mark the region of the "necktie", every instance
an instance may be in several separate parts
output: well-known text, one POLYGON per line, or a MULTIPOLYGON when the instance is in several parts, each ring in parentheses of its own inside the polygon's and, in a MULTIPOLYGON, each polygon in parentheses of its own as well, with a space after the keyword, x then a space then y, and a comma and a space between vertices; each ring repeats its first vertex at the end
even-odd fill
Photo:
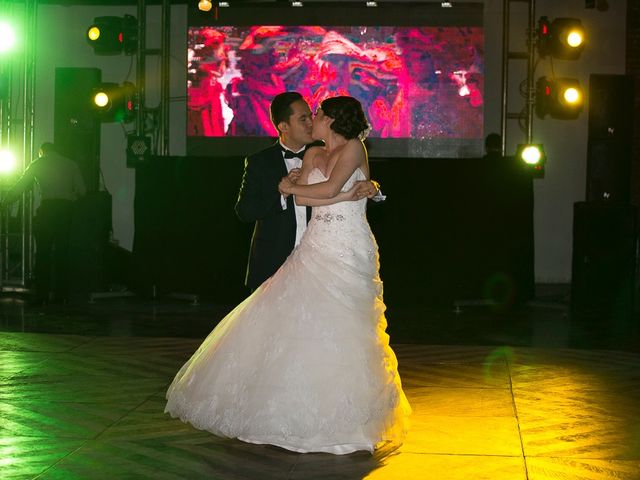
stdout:
POLYGON ((286 159, 297 158, 302 159, 306 150, 307 149, 303 149, 302 151, 296 153, 291 151, 292 150, 284 149, 283 147, 284 157, 286 159))

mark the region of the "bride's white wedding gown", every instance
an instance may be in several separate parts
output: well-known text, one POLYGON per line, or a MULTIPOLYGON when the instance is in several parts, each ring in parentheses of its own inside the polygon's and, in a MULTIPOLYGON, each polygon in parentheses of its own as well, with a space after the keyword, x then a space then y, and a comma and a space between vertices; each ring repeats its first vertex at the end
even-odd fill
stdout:
MULTIPOLYGON (((365 216, 366 199, 314 208, 308 227, 300 243, 280 269, 220 322, 187 363, 180 369, 168 391, 165 412, 219 436, 237 438, 246 442, 275 445, 298 452, 324 452, 344 454, 359 450, 372 450, 382 442, 401 443, 410 408, 402 389, 395 356, 388 343, 381 283, 378 272, 378 249, 365 216)), ((366 177, 358 168, 344 186, 343 192, 366 177)), ((321 171, 315 168, 309 175, 309 183, 325 181, 321 171)))

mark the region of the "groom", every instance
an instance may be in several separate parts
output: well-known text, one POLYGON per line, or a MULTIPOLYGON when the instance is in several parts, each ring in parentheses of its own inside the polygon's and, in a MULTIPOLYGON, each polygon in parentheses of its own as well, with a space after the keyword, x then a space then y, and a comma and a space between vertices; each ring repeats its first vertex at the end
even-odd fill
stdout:
MULTIPOLYGON (((312 113, 307 103, 298 92, 284 92, 273 98, 270 108, 271 119, 280 137, 274 145, 246 158, 243 178, 235 210, 239 218, 245 222, 255 222, 245 283, 253 291, 276 272, 299 242, 305 230, 310 214, 310 207, 296 206, 292 196, 281 195, 278 189, 279 181, 294 168, 299 168, 307 145, 313 142, 312 135, 312 113)), ((373 182, 362 182, 359 188, 361 195, 371 198, 378 191, 373 182)))

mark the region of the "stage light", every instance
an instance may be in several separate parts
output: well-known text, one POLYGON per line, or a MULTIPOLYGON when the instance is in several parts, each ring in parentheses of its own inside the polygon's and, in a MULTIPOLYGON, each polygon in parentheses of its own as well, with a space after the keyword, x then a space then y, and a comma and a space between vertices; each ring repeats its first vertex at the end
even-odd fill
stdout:
POLYGON ((107 92, 102 91, 98 91, 94 96, 94 102, 97 107, 102 108, 106 107, 109 103, 110 102, 110 98, 107 92))
POLYGON ((88 30, 87 35, 90 41, 97 41, 100 36, 100 31, 99 27, 95 26, 88 28, 88 30))
POLYGON ((539 118, 544 118, 547 114, 556 119, 576 119, 579 115, 583 108, 583 94, 578 80, 569 78, 559 78, 553 79, 546 77, 542 77, 538 79, 536 86, 536 96, 535 107, 536 113, 539 118))
POLYGON ((12 173, 16 170, 17 162, 15 156, 11 151, 7 150, 0 150, 0 175, 7 175, 12 173))
POLYGON ((378 5, 376 1, 367 1, 366 4, 367 7, 377 7, 378 5))
POLYGON ((218 6, 221 7, 228 7, 230 6, 229 2, 223 1, 219 2, 218 1, 218 6))
POLYGON ((201 11, 207 12, 211 10, 212 8, 212 4, 210 0, 200 0, 198 3, 198 9, 201 11))
POLYGON ((571 18, 557 18, 551 23, 547 17, 541 17, 538 24, 537 45, 539 55, 542 57, 549 55, 556 58, 570 60, 578 59, 584 47, 585 41, 585 32, 580 20, 571 18))
POLYGON ((579 31, 575 30, 569 32, 566 36, 566 40, 568 45, 573 48, 579 47, 583 42, 584 40, 583 33, 579 31))
POLYGON ((580 92, 575 88, 573 87, 568 87, 570 88, 566 88, 562 94, 564 99, 567 104, 575 104, 579 102, 581 98, 580 92))
POLYGON ((135 17, 126 14, 124 17, 107 16, 94 18, 94 23, 88 27, 86 37, 88 42, 92 47, 97 55, 116 55, 123 52, 127 55, 131 55, 137 51, 137 21, 135 17))
POLYGON ((542 154, 540 150, 537 146, 533 145, 528 145, 523 148, 521 155, 521 159, 526 163, 532 165, 538 164, 542 158, 542 154))
POLYGON ((542 144, 519 144, 516 151, 516 159, 524 164, 526 168, 530 170, 533 175, 539 178, 544 177, 544 166, 546 162, 546 155, 542 144))
POLYGON ((102 83, 98 88, 94 89, 92 99, 94 109, 102 122, 120 122, 127 123, 132 121, 134 117, 136 108, 135 97, 135 88, 133 84, 126 82, 120 86, 116 83, 102 83))
POLYGON ((292 1, 291 4, 292 7, 301 7, 303 6, 303 2, 301 1, 292 1))
POLYGON ((135 168, 148 162, 151 154, 151 138, 147 136, 138 136, 134 134, 127 135, 127 141, 126 160, 128 168, 135 168))
POLYGON ((16 38, 14 29, 8 24, 4 22, 0 22, 0 54, 7 52, 13 49, 15 45, 16 38))

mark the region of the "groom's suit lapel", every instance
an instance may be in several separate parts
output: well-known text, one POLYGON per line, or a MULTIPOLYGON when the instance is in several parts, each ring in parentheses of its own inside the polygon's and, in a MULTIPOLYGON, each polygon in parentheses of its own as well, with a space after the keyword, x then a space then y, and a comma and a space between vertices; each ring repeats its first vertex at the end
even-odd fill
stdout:
POLYGON ((271 154, 273 161, 272 161, 274 172, 277 171, 280 177, 281 178, 287 175, 287 169, 286 164, 283 157, 279 142, 276 142, 273 146, 271 154))

